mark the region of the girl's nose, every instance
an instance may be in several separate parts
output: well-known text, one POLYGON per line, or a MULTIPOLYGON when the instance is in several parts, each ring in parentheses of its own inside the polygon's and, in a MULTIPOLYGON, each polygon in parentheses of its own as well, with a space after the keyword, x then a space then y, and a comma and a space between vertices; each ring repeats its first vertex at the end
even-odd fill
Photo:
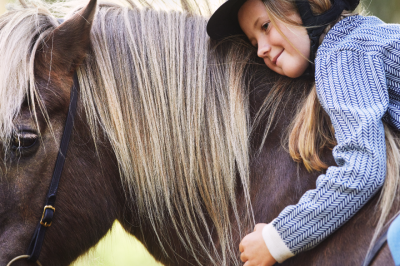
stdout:
POLYGON ((271 46, 268 43, 264 42, 263 43, 259 43, 258 48, 258 49, 257 53, 258 57, 263 58, 265 58, 270 50, 271 50, 271 46))

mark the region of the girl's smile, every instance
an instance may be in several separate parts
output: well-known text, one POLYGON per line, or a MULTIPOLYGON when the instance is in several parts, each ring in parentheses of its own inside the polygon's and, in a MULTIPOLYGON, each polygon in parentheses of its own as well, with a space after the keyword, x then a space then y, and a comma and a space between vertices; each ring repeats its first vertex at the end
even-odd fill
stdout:
MULTIPOLYGON (((238 18, 240 26, 243 31, 247 36, 253 46, 257 47, 257 53, 259 57, 264 59, 265 64, 272 70, 280 74, 293 78, 301 76, 305 71, 309 64, 308 59, 310 55, 310 40, 305 27, 288 25, 278 20, 274 20, 275 24, 274 26, 264 5, 261 0, 248 0, 243 4, 238 13, 238 18)), ((296 13, 288 15, 288 18, 301 24, 301 17, 296 13)))
POLYGON ((284 50, 283 50, 277 55, 276 55, 272 61, 272 63, 276 65, 277 60, 281 54, 282 54, 284 50))

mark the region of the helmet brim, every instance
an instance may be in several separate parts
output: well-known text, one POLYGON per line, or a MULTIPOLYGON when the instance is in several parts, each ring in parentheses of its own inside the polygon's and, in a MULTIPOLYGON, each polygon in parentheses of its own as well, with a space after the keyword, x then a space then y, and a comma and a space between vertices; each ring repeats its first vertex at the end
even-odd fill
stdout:
POLYGON ((208 22, 207 27, 207 32, 209 36, 213 39, 219 40, 230 36, 235 35, 244 34, 239 24, 238 17, 238 12, 241 7, 247 0, 228 0, 215 11, 208 22))

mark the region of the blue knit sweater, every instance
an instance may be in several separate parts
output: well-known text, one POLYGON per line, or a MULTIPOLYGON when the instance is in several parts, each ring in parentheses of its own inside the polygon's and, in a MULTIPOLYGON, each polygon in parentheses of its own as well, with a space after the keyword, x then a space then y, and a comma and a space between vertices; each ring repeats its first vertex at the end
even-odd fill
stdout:
POLYGON ((264 239, 273 256, 280 262, 300 252, 313 248, 352 217, 383 185, 386 173, 386 151, 384 130, 382 120, 386 121, 400 130, 400 25, 386 24, 375 17, 351 16, 340 21, 329 31, 318 50, 316 60, 316 85, 318 97, 324 109, 329 115, 334 128, 337 145, 333 151, 333 156, 338 166, 329 167, 326 174, 318 176, 316 189, 306 192, 297 204, 285 208, 276 219, 263 230, 264 239))

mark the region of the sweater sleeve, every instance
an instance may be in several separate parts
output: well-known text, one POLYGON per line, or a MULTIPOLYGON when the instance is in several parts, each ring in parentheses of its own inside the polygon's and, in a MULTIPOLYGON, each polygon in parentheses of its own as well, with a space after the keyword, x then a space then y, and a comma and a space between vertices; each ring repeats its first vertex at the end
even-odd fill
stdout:
POLYGON ((386 154, 385 137, 382 118, 388 107, 389 100, 386 85, 385 73, 381 59, 376 56, 345 50, 326 55, 316 59, 316 83, 318 97, 324 109, 329 115, 335 130, 335 136, 338 144, 333 150, 333 156, 338 166, 332 166, 328 168, 325 174, 319 176, 316 183, 316 189, 310 190, 305 193, 297 204, 286 207, 279 216, 263 228, 263 237, 273 257, 280 262, 303 251, 313 248, 347 221, 372 197, 383 184, 386 173, 386 154))

